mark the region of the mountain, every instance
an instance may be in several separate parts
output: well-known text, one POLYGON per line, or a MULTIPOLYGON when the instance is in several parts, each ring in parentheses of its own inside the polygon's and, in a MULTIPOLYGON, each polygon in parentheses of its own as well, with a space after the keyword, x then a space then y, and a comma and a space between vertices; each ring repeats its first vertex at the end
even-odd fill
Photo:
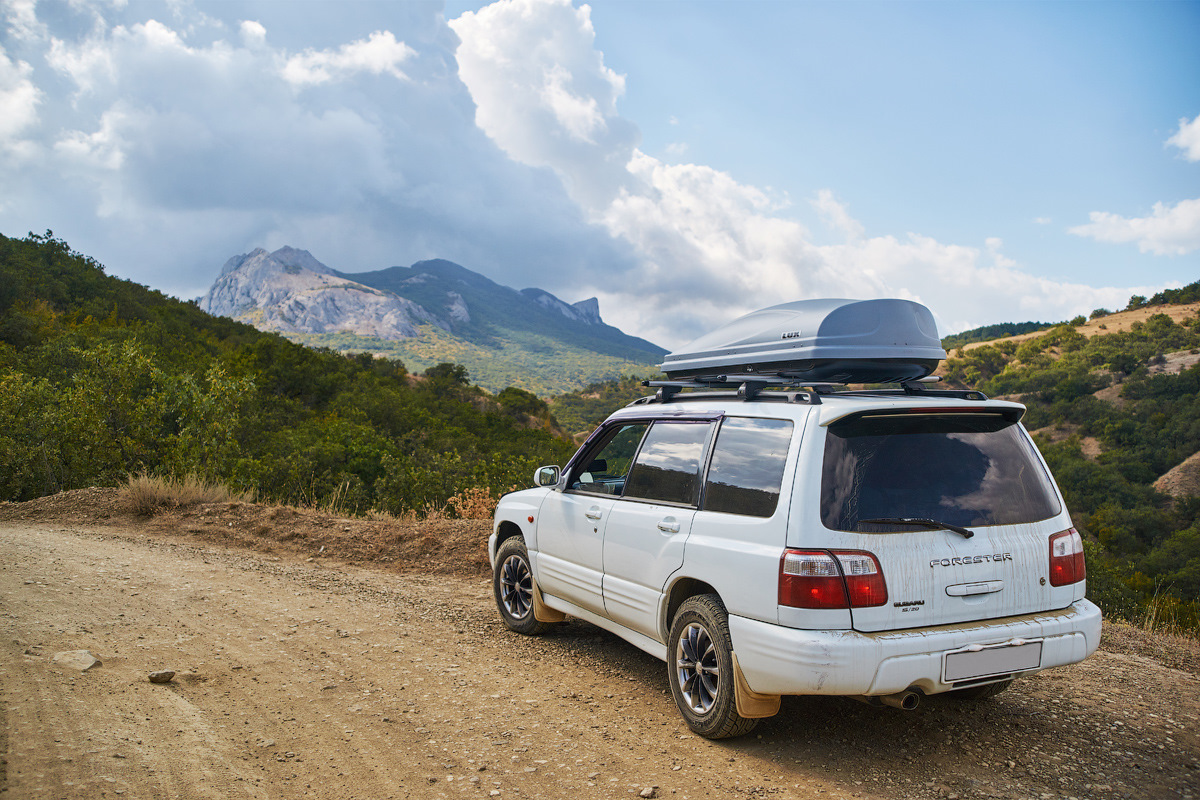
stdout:
POLYGON ((344 279, 304 251, 286 247, 271 253, 261 249, 228 259, 217 280, 199 303, 201 309, 213 315, 231 317, 265 330, 283 333, 324 333, 347 331, 357 335, 391 339, 418 336, 418 324, 441 322, 423 308, 407 299, 344 279))
POLYGON ((438 259, 363 273, 345 273, 326 266, 304 250, 285 247, 270 253, 262 249, 229 258, 209 292, 198 303, 211 314, 230 317, 311 345, 349 352, 370 352, 402 360, 416 371, 449 360, 467 367, 473 381, 496 392, 510 385, 545 395, 582 387, 589 382, 630 373, 651 374, 666 350, 650 342, 627 334, 603 322, 596 297, 570 304, 539 288, 515 290, 452 262, 438 259))

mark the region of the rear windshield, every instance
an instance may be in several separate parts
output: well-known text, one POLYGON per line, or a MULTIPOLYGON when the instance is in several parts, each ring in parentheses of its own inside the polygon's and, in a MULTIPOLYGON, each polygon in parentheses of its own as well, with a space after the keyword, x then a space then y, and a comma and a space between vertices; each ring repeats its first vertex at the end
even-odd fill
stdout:
POLYGON ((895 532, 905 528, 862 521, 873 519, 924 518, 965 527, 1020 524, 1047 519, 1058 514, 1061 507, 1046 473, 1017 424, 997 414, 905 414, 853 417, 830 425, 825 445, 821 498, 823 523, 830 529, 850 531, 895 532))

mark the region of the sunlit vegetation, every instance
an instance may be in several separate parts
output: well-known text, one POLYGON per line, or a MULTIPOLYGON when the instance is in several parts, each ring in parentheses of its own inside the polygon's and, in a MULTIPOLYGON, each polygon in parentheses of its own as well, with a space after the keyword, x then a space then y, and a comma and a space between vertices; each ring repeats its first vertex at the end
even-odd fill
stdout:
POLYGON ((468 370, 459 364, 434 364, 421 375, 410 375, 403 362, 362 354, 349 356, 305 347, 237 322, 209 316, 194 306, 104 274, 103 267, 49 234, 18 239, 0 237, 0 499, 17 501, 88 485, 115 486, 133 474, 225 485, 236 493, 253 492, 260 500, 328 507, 346 513, 400 513, 446 507, 449 499, 475 487, 495 495, 527 484, 537 465, 565 461, 573 445, 560 433, 545 403, 532 393, 516 388, 496 396, 470 383, 468 370))
MULTIPOLYGON (((1161 627, 1200 631, 1200 496, 1171 498, 1154 489, 1156 479, 1200 449, 1200 365, 1176 371, 1162 371, 1168 355, 1200 352, 1200 321, 1193 317, 1178 323, 1160 312, 1124 331, 1086 338, 1067 323, 1019 343, 1003 342, 955 352, 947 362, 947 379, 951 384, 971 385, 990 395, 1013 396, 1028 407, 1024 422, 1033 432, 1064 494, 1077 526, 1088 539, 1089 594, 1109 613, 1161 627), (1099 454, 1085 452, 1086 441, 1098 444, 1099 454)), ((1172 302, 1194 302, 1200 293, 1200 282, 1152 297, 1132 297, 1129 310, 1172 302)))
POLYGON ((942 338, 942 345, 948 352, 955 348, 971 343, 987 341, 1003 337, 1014 336, 1047 329, 1053 327, 1053 323, 1031 322, 1018 323, 1003 323, 984 326, 942 338))
POLYGON ((653 394, 654 390, 643 386, 642 381, 655 375, 649 374, 644 377, 637 375, 625 375, 617 379, 595 382, 578 391, 563 394, 551 399, 550 408, 565 431, 572 435, 588 433, 603 421, 613 411, 641 397, 653 394))
POLYGON ((482 343, 451 335, 433 325, 421 325, 419 336, 411 339, 387 340, 344 333, 315 334, 289 333, 284 335, 291 340, 315 347, 324 347, 346 353, 368 352, 401 361, 415 372, 446 361, 461 364, 469 370, 472 382, 495 393, 512 385, 545 398, 578 389, 597 379, 614 378, 633 372, 654 372, 649 364, 591 350, 560 340, 526 331, 507 331, 490 337, 482 343))

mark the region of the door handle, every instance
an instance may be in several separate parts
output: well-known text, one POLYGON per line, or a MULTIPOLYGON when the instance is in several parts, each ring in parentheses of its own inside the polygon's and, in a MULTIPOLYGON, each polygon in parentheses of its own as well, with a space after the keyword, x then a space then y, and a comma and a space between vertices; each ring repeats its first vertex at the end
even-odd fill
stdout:
POLYGON ((594 506, 585 512, 586 517, 592 520, 597 520, 601 519, 602 515, 601 509, 597 506, 594 506))
POLYGON ((666 517, 657 524, 659 530, 665 533, 679 533, 680 529, 680 525, 678 521, 672 517, 666 517))

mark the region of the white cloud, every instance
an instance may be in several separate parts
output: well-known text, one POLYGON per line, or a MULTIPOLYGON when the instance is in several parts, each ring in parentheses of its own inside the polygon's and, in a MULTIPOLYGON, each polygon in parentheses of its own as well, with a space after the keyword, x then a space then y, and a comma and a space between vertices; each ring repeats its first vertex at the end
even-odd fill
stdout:
POLYGON ((207 17, 186 0, 81 6, 75 13, 7 0, 7 23, 29 33, 0 65, 0 124, 38 144, 37 159, 0 158, 1 232, 53 229, 118 274, 187 296, 205 290, 226 258, 257 246, 295 245, 348 272, 442 256, 516 287, 541 286, 571 301, 597 294, 606 320, 665 345, 675 345, 744 311, 775 302, 818 296, 907 296, 930 304, 948 331, 1008 318, 1064 319, 1100 306, 1120 306, 1138 288, 1095 289, 1033 278, 1002 254, 999 240, 966 247, 919 236, 873 236, 832 189, 816 192, 811 206, 836 237, 821 245, 780 196, 705 165, 664 163, 638 150, 639 130, 616 107, 626 84, 597 51, 589 8, 561 0, 503 0, 446 24, 436 4, 390 4, 390 31, 356 27, 338 4, 310 4, 302 24, 273 4, 255 5, 256 20, 240 20, 237 8, 215 2, 204 7, 225 20, 207 17))
POLYGON ((595 34, 587 5, 575 9, 569 0, 501 0, 478 11, 466 13, 449 23, 461 42, 456 51, 460 76, 470 89, 476 108, 475 122, 512 158, 533 166, 551 167, 560 175, 572 196, 587 208, 595 209, 611 202, 628 183, 624 168, 632 157, 638 140, 636 128, 617 114, 616 101, 624 93, 624 78, 605 66, 602 54, 594 48, 595 34))
MULTIPOLYGON (((228 256, 259 246, 292 245, 309 249, 335 267, 356 271, 442 256, 519 286, 546 285, 545 277, 630 267, 628 248, 588 221, 551 173, 512 162, 474 124, 471 99, 453 68, 454 36, 432 4, 401 4, 389 15, 402 30, 352 32, 324 48, 290 52, 277 42, 295 41, 292 29, 273 35, 270 18, 292 19, 268 3, 260 20, 212 20, 186 4, 141 3, 116 12, 111 5, 91 5, 77 14, 46 14, 45 36, 24 42, 21 57, 0 60, 0 129, 36 137, 36 158, 6 158, 0 145, 0 230, 8 235, 50 228, 118 274, 187 297, 204 291, 228 256)), ((314 4, 303 24, 327 29, 347 27, 340 5, 314 4)))
POLYGON ((1140 252, 1161 255, 1184 255, 1200 249, 1200 199, 1182 200, 1174 206, 1156 203, 1150 216, 1138 218, 1127 218, 1109 212, 1091 212, 1090 223, 1070 228, 1069 233, 1111 243, 1137 243, 1140 252))
MULTIPOLYGON (((46 61, 53 68, 73 81, 80 93, 90 92, 100 80, 110 82, 116 79, 116 69, 113 59, 113 43, 100 38, 90 38, 84 41, 69 43, 59 38, 51 38, 49 50, 46 55, 46 61)), ((124 29, 118 29, 124 34, 124 29)))
POLYGON ((864 226, 856 220, 851 217, 846 206, 835 198, 834 193, 828 189, 823 189, 818 192, 817 199, 811 202, 828 226, 839 232, 850 242, 861 238, 865 232, 864 226))
POLYGON ((3 47, 0 47, 0 146, 13 146, 20 134, 38 121, 37 108, 42 99, 42 93, 31 80, 32 69, 28 63, 9 59, 3 47))
POLYGON ((1200 161, 1200 115, 1189 122, 1185 117, 1179 120, 1179 130, 1167 140, 1166 144, 1172 145, 1181 149, 1185 159, 1191 162, 1200 161))
POLYGON ((402 41, 397 41, 391 31, 376 31, 364 40, 358 40, 343 46, 335 51, 317 51, 309 50, 288 59, 283 69, 283 77, 294 85, 321 84, 351 76, 359 72, 367 72, 377 75, 387 73, 401 80, 407 80, 408 76, 400 69, 400 65, 414 57, 417 51, 402 41))
POLYGON ((260 22, 252 20, 243 20, 239 26, 239 31, 242 39, 246 46, 252 47, 264 44, 266 39, 266 29, 260 22))
POLYGON ((670 347, 737 315, 774 302, 813 297, 909 297, 927 302, 948 328, 960 329, 1007 317, 1067 318, 1102 305, 1123 304, 1132 293, 1127 288, 1097 289, 1034 278, 1000 253, 1000 240, 989 241, 984 249, 940 243, 926 236, 871 237, 830 189, 821 190, 811 203, 826 224, 843 238, 842 244, 818 246, 802 223, 785 215, 787 204, 718 170, 695 164, 668 165, 636 150, 637 130, 620 117, 615 105, 623 87, 596 49, 587 6, 574 8, 565 0, 503 0, 450 23, 462 41, 457 50, 461 76, 476 103, 478 123, 507 153, 528 164, 552 167, 591 216, 632 247, 640 263, 635 271, 576 276, 580 290, 599 295, 606 319, 670 347), (568 115, 543 89, 547 86, 569 87, 577 116, 568 115), (578 136, 583 119, 588 137, 578 136))
POLYGON ((18 40, 35 40, 41 38, 45 35, 45 26, 38 21, 36 14, 36 0, 4 0, 0 5, 8 28, 13 37, 18 40))
POLYGON ((128 115, 115 105, 101 117, 99 128, 93 134, 80 131, 67 131, 54 145, 55 150, 69 162, 73 162, 83 169, 96 169, 106 171, 118 171, 124 163, 124 142, 121 131, 128 119, 128 115))

